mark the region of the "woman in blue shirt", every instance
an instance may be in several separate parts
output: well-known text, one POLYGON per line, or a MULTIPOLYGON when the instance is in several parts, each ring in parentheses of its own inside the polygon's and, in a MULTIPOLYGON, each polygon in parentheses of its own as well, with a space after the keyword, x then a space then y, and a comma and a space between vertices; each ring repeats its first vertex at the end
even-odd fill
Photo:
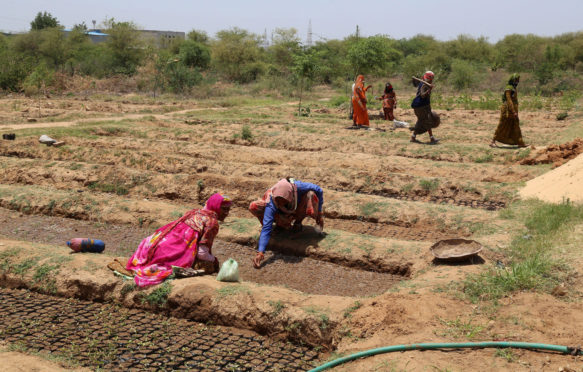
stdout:
POLYGON ((432 83, 434 78, 434 73, 428 70, 423 76, 423 81, 414 80, 418 83, 418 88, 416 96, 412 102, 411 106, 414 110, 414 112, 417 117, 416 125, 412 128, 409 128, 413 131, 410 142, 420 143, 415 136, 428 132, 431 144, 436 144, 439 140, 434 137, 432 130, 441 124, 439 115, 431 110, 431 104, 430 99, 431 91, 433 87, 432 83))
POLYGON ((323 228, 323 218, 322 214, 323 198, 323 190, 317 185, 311 183, 298 181, 291 178, 287 178, 281 180, 272 187, 266 191, 262 199, 257 200, 251 203, 249 207, 249 211, 258 218, 262 226, 258 247, 258 252, 256 256, 253 260, 254 267, 259 268, 264 257, 264 252, 270 239, 273 228, 273 222, 277 226, 297 232, 301 231, 303 219, 307 216, 313 217, 322 230, 323 228))

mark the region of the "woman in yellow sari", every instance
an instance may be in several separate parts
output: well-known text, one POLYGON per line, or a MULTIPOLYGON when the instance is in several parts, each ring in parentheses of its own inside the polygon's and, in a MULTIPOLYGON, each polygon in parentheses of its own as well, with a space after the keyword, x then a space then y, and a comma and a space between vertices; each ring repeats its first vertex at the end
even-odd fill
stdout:
POLYGON ((521 131, 519 124, 518 110, 517 87, 520 78, 519 74, 514 73, 510 77, 506 86, 502 99, 501 113, 499 123, 491 143, 490 142, 490 147, 498 147, 495 141, 510 145, 516 145, 519 147, 524 147, 528 146, 523 142, 521 131))

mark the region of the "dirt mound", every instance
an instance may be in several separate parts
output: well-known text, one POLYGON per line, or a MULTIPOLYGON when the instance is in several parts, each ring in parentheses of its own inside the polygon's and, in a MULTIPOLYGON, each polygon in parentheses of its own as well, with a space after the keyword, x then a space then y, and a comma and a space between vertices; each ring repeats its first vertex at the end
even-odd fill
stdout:
POLYGON ((583 153, 583 138, 576 138, 575 140, 559 145, 554 144, 549 146, 544 149, 540 150, 526 158, 520 161, 520 165, 525 165, 548 164, 553 163, 555 168, 578 156, 579 154, 583 153))
POLYGON ((567 163, 551 171, 533 179, 527 182, 526 186, 519 192, 523 199, 534 197, 549 202, 557 203, 567 199, 574 202, 583 202, 583 195, 581 192, 581 184, 583 184, 583 154, 567 163))

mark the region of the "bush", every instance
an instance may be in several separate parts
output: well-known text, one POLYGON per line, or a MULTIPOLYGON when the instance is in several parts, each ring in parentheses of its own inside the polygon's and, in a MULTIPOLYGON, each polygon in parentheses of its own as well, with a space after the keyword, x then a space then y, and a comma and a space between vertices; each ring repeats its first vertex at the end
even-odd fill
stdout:
POLYGON ((561 112, 556 115, 556 119, 560 121, 563 120, 564 120, 568 117, 568 113, 566 112, 561 112))
POLYGON ((18 91, 22 88, 22 84, 32 69, 32 61, 28 58, 21 54, 18 54, 8 50, 0 51, 0 89, 12 91, 18 91))
POLYGON ((241 132, 241 138, 249 141, 253 139, 253 135, 249 126, 247 125, 243 125, 241 132))
POLYGON ((185 92, 202 81, 202 76, 198 70, 186 66, 179 61, 171 61, 167 65, 164 74, 169 87, 173 92, 178 93, 185 92))
POLYGON ((204 69, 208 67, 210 63, 210 52, 209 48, 202 44, 198 42, 190 40, 186 40, 180 47, 180 59, 183 64, 189 67, 194 67, 204 69))
POLYGON ((260 42, 257 36, 239 28, 232 28, 234 29, 220 31, 216 34, 218 39, 213 45, 212 50, 213 62, 218 72, 228 79, 241 83, 246 83, 255 80, 259 74, 263 71, 263 63, 259 62, 262 51, 259 47, 260 42))
POLYGON ((464 60, 456 59, 451 64, 451 72, 448 78, 449 82, 457 89, 460 90, 470 88, 474 86, 478 80, 478 69, 472 64, 464 60))

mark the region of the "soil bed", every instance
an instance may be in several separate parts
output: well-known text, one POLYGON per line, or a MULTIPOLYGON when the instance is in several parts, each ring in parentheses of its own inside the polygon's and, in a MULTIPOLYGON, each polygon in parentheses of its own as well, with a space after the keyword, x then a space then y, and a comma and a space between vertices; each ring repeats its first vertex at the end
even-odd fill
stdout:
POLYGON ((140 370, 215 370, 262 371, 267 370, 302 371, 313 367, 317 360, 318 353, 304 346, 275 342, 251 332, 246 332, 162 316, 142 311, 124 309, 114 305, 106 305, 85 301, 58 298, 27 291, 0 288, 0 339, 16 344, 30 352, 50 353, 78 365, 115 371, 140 370))
MULTIPOLYGON (((307 293, 316 294, 350 296, 367 296, 383 293, 405 278, 399 275, 371 272, 342 266, 305 257, 301 257, 268 251, 262 269, 257 270, 252 267, 251 260, 254 255, 254 249, 237 244, 216 240, 212 251, 222 263, 229 258, 234 258, 239 264, 241 280, 264 284, 286 286, 307 293), (333 276, 336 280, 330 281, 333 276)), ((105 224, 64 218, 39 215, 24 215, 0 207, 0 235, 12 238, 53 245, 65 245, 66 241, 74 237, 89 237, 106 240, 106 254, 129 257, 139 244, 142 239, 153 232, 149 229, 128 225, 105 224)))

